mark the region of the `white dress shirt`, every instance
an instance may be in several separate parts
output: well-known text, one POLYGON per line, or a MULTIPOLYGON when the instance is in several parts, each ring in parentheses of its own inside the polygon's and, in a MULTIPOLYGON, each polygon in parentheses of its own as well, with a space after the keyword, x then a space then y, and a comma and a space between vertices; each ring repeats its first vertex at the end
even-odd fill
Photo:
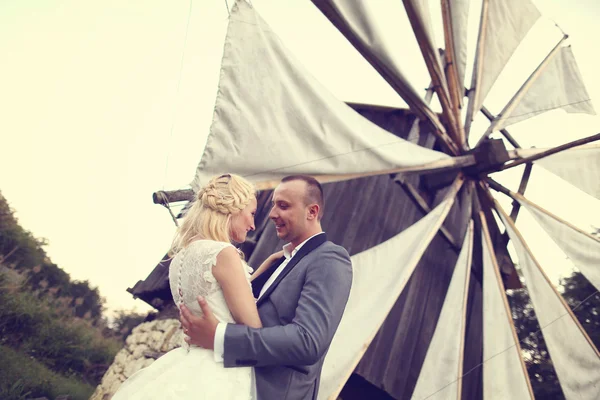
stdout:
MULTIPOLYGON (((290 251, 292 244, 288 243, 283 246, 283 252, 285 259, 277 268, 265 283, 261 290, 258 298, 260 299, 266 291, 283 271, 290 261, 304 245, 307 242, 314 237, 325 232, 320 232, 308 238, 290 251)), ((214 358, 216 362, 223 362, 225 333, 226 331, 226 323, 219 323, 216 330, 214 340, 214 358)))

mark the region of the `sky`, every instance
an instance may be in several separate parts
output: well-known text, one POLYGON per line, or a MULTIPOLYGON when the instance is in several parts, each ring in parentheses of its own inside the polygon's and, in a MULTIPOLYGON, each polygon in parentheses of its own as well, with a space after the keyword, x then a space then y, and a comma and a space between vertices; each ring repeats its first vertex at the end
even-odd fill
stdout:
MULTIPOLYGON (((202 153, 213 112, 230 0, 160 1, 3 0, 0 4, 0 126, 2 149, 0 160, 0 188, 24 228, 49 241, 46 250, 52 260, 77 280, 87 280, 104 295, 109 312, 119 309, 146 311, 151 308, 140 300, 135 300, 125 290, 147 276, 169 247, 175 227, 167 210, 152 203, 152 192, 189 187, 202 153)), ((252 4, 302 64, 340 100, 402 107, 406 106, 400 98, 308 0, 252 0, 252 4)), ((496 114, 562 35, 555 22, 567 33, 590 96, 600 105, 600 81, 598 77, 597 42, 600 37, 600 4, 593 0, 540 0, 534 2, 542 14, 486 99, 485 105, 496 114)), ((588 231, 600 224, 599 201, 539 168, 534 168, 527 193, 527 197, 588 231)), ((524 147, 548 147, 600 132, 600 117, 554 111, 507 128, 524 147)), ((377 18, 397 31, 398 46, 406 55, 405 71, 414 86, 422 91, 430 81, 400 1, 373 0, 382 9, 377 18)), ((555 280, 573 268, 526 213, 522 211, 517 224, 542 263, 550 264, 555 280)), ((473 57, 480 2, 474 0, 470 20, 470 61, 473 57)), ((521 167, 497 177, 516 192, 521 167)), ((487 126, 480 117, 474 123, 473 132, 483 132, 487 126)), ((441 38, 441 18, 433 19, 438 45, 441 38)), ((508 212, 511 201, 498 196, 508 212)), ((439 2, 432 2, 432 12, 439 12, 439 2)))

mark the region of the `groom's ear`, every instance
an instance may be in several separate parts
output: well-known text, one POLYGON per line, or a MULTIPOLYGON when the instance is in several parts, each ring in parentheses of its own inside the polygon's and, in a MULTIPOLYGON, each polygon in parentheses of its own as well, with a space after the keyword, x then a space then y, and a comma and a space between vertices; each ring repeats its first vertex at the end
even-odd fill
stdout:
POLYGON ((319 211, 319 205, 317 204, 312 204, 307 207, 308 214, 307 212, 307 218, 310 220, 314 220, 318 219, 319 211))

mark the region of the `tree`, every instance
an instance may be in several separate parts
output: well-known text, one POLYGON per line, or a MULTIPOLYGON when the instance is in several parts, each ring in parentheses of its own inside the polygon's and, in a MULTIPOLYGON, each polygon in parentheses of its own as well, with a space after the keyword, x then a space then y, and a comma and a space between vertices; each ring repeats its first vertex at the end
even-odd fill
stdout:
MULTIPOLYGON (((524 289, 511 291, 508 297, 511 306, 513 318, 529 375, 530 381, 536 398, 554 400, 565 399, 546 344, 532 305, 528 295, 524 289)), ((593 285, 579 272, 575 272, 574 274, 562 280, 561 285, 563 291, 562 295, 596 346, 600 346, 600 322, 598 316, 600 309, 600 295, 593 285)))

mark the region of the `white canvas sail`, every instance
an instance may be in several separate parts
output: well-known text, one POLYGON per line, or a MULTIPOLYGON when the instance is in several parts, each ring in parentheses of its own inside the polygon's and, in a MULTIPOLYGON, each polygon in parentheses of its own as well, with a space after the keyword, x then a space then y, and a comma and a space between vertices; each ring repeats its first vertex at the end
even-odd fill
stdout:
POLYGON ((434 334, 430 344, 415 388, 411 398, 415 400, 457 400, 460 395, 458 387, 462 378, 462 357, 461 352, 463 348, 466 313, 465 307, 469 281, 472 255, 473 227, 471 223, 467 231, 442 308, 434 334))
POLYGON ((444 201, 423 218, 396 236, 368 250, 352 256, 353 272, 353 281, 349 299, 344 314, 324 362, 321 378, 318 399, 330 399, 332 395, 337 395, 387 315, 411 276, 422 255, 445 218, 454 200, 453 197, 444 201))
POLYGON ((566 223, 527 200, 521 197, 517 197, 518 202, 529 211, 554 241, 564 252, 585 277, 600 291, 600 239, 595 238, 590 235, 583 233, 571 225, 566 223))
POLYGON ((558 294, 550 285, 540 266, 524 243, 522 238, 513 225, 508 221, 509 217, 502 210, 500 206, 496 203, 498 209, 517 254, 521 270, 525 278, 525 283, 558 377, 564 394, 567 399, 585 400, 598 398, 600 391, 600 358, 596 350, 587 336, 558 294))
POLYGON ((458 78, 458 84, 460 88, 464 87, 465 74, 467 59, 467 34, 470 0, 456 0, 454 1, 449 1, 452 27, 452 33, 454 52, 454 63, 456 67, 458 78))
POLYGON ((477 94, 473 103, 473 114, 480 110, 485 99, 490 90, 512 55, 533 25, 540 16, 539 12, 530 0, 484 0, 488 7, 486 16, 483 22, 485 27, 480 33, 478 48, 476 58, 475 69, 481 64, 482 70, 480 75, 474 70, 471 90, 475 89, 477 94))
POLYGON ((399 50, 397 29, 392 25, 383 23, 382 18, 378 19, 376 11, 383 3, 360 0, 311 0, 319 8, 364 57, 421 118, 430 121, 438 131, 445 132, 445 128, 436 114, 423 99, 407 78, 401 66, 415 61, 407 58, 406 54, 399 50))
POLYGON ((569 113, 584 113, 596 115, 570 46, 562 47, 559 51, 529 88, 524 96, 508 116, 504 117, 501 123, 495 126, 495 130, 499 130, 505 127, 548 111, 560 108, 569 113))
POLYGON ((536 164, 541 166, 545 169, 560 177, 572 185, 600 200, 600 145, 594 143, 593 145, 583 146, 572 148, 535 161, 536 164))
POLYGON ((196 189, 211 176, 227 172, 235 172, 256 182, 278 179, 286 175, 301 173, 308 174, 342 174, 378 171, 405 166, 418 166, 449 158, 445 154, 420 147, 402 139, 378 127, 335 98, 310 76, 289 53, 275 34, 249 4, 244 1, 238 1, 231 12, 213 121, 205 150, 198 167, 192 186, 196 189))
POLYGON ((516 336, 513 332, 511 313, 505 298, 505 290, 499 274, 499 269, 486 226, 482 231, 483 269, 483 395, 484 400, 525 399, 532 399, 528 377, 521 359, 520 349, 516 336))

